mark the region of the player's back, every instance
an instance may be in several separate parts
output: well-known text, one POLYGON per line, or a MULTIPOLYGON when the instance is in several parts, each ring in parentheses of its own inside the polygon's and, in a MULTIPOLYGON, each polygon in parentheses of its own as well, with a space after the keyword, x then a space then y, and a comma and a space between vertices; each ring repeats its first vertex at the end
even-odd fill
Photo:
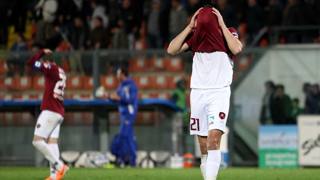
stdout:
POLYGON ((43 110, 50 110, 58 113, 62 115, 64 115, 64 107, 63 102, 64 90, 66 83, 66 76, 64 70, 58 66, 54 63, 43 63, 44 68, 48 69, 48 70, 45 74, 44 72, 45 80, 45 89, 41 106, 42 111, 43 110))

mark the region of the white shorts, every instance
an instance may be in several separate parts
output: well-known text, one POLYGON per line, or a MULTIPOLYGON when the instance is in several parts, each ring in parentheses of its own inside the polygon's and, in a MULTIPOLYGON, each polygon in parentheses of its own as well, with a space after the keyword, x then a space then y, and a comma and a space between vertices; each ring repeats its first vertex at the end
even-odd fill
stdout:
POLYGON ((59 138, 60 128, 60 126, 63 120, 63 117, 58 113, 51 111, 47 110, 43 110, 40 114, 37 120, 37 123, 36 123, 34 135, 36 135, 47 139, 48 138, 59 138))
POLYGON ((208 131, 213 129, 217 129, 223 132, 227 131, 226 130, 226 125, 229 111, 230 97, 231 94, 230 87, 227 87, 219 89, 191 89, 190 100, 191 111, 190 124, 190 135, 208 136, 208 131))

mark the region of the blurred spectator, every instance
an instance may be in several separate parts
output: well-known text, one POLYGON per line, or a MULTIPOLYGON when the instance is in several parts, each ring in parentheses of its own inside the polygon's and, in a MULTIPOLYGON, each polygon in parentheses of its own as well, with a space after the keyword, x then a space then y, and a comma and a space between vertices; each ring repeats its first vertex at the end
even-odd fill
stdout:
POLYGON ((261 111, 260 112, 260 123, 262 124, 266 124, 268 120, 271 120, 271 105, 270 103, 273 97, 275 90, 275 86, 273 82, 272 81, 269 81, 265 82, 265 94, 263 95, 261 111))
POLYGON ((94 26, 95 22, 94 22, 96 17, 100 17, 102 20, 102 24, 104 28, 107 28, 108 26, 109 20, 107 16, 106 15, 106 10, 104 6, 96 2, 98 1, 94 0, 92 1, 91 2, 91 7, 93 10, 92 16, 91 27, 93 30, 94 26))
POLYGON ((111 47, 115 49, 128 49, 129 47, 128 36, 125 30, 124 23, 124 21, 122 20, 118 20, 118 25, 112 29, 112 34, 111 47))
POLYGON ((303 86, 303 91, 305 95, 305 106, 304 110, 306 114, 317 114, 319 111, 319 99, 318 95, 319 93, 318 89, 316 85, 312 85, 308 83, 305 83, 303 86))
POLYGON ((26 40, 24 36, 22 35, 24 34, 19 33, 18 35, 17 33, 16 40, 13 44, 10 50, 13 52, 17 52, 26 51, 28 49, 27 46, 26 40))
POLYGON ((279 0, 269 0, 269 3, 267 7, 266 8, 266 25, 269 26, 277 26, 281 25, 282 19, 282 9, 278 1, 279 0))
POLYGON ((290 97, 286 94, 285 95, 285 90, 283 85, 277 85, 275 91, 275 92, 271 101, 271 115, 273 123, 274 124, 289 124, 290 122, 291 112, 292 108, 291 105, 292 105, 290 97))
POLYGON ((256 0, 248 0, 247 19, 247 28, 249 35, 249 37, 248 42, 250 43, 254 39, 254 35, 256 35, 263 26, 264 24, 264 17, 263 10, 259 5, 256 0))
POLYGON ((108 43, 108 39, 107 32, 104 28, 103 25, 103 21, 101 17, 95 17, 93 20, 93 28, 91 32, 90 33, 88 45, 90 48, 94 48, 98 49, 107 48, 108 43))
POLYGON ((185 10, 180 3, 180 1, 178 0, 171 0, 171 6, 169 24, 169 38, 171 39, 175 37, 180 31, 182 31, 186 24, 185 24, 187 20, 187 14, 185 10))
POLYGON ((218 9, 223 17, 228 28, 229 27, 237 27, 238 25, 237 19, 236 18, 236 14, 234 9, 228 2, 228 0, 219 0, 217 1, 218 7, 218 9))
POLYGON ((296 124, 297 122, 297 117, 301 114, 303 113, 303 109, 301 108, 299 104, 299 100, 298 98, 294 98, 292 101, 292 112, 291 110, 292 123, 296 124))
POLYGON ((148 17, 148 22, 147 26, 148 32, 148 47, 151 48, 161 48, 162 41, 160 33, 160 6, 161 8, 160 0, 153 0, 152 2, 151 9, 150 13, 148 17))
POLYGON ((188 4, 186 10, 187 8, 187 12, 189 16, 192 16, 200 7, 201 9, 201 5, 200 0, 188 0, 188 4))
POLYGON ((75 50, 82 49, 80 50, 84 50, 85 48, 85 44, 87 40, 87 38, 88 30, 83 21, 81 18, 82 17, 75 17, 69 33, 69 39, 72 46, 75 50))
POLYGON ((41 47, 46 47, 51 49, 55 49, 56 47, 60 42, 61 41, 60 30, 59 26, 53 24, 53 23, 55 19, 55 14, 57 10, 58 5, 57 1, 53 0, 48 0, 50 1, 40 1, 37 6, 38 8, 42 8, 42 11, 43 19, 37 22, 37 30, 35 40, 35 45, 41 47))

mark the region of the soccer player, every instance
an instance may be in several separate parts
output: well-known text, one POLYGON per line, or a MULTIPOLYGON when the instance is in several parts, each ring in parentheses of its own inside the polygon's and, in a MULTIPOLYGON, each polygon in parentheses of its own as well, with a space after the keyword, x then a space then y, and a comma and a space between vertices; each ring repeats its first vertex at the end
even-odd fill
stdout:
POLYGON ((231 96, 230 87, 232 81, 233 71, 232 63, 229 55, 235 55, 242 51, 242 44, 235 35, 227 28, 221 15, 213 6, 214 1, 205 1, 204 7, 199 9, 193 16, 190 22, 186 28, 172 40, 167 50, 169 54, 175 55, 186 50, 191 49, 194 54, 193 59, 191 82, 190 86, 191 88, 190 102, 191 106, 190 129, 191 135, 197 135, 199 142, 202 155, 200 169, 205 180, 213 180, 217 178, 218 173, 221 160, 220 144, 221 138, 226 129, 226 124, 229 108, 230 94, 231 96), (229 51, 232 53, 228 55, 229 51))
POLYGON ((33 56, 27 63, 28 66, 43 73, 45 77, 45 93, 44 91, 41 107, 41 112, 38 118, 35 128, 34 137, 32 142, 35 148, 43 154, 50 164, 50 175, 46 180, 59 180, 63 178, 69 167, 62 162, 59 157, 60 157, 58 142, 59 134, 60 130, 60 126, 63 120, 64 112, 64 108, 63 101, 64 91, 66 84, 66 76, 64 71, 58 65, 45 55, 50 55, 52 54, 51 50, 47 49, 43 49, 33 56))
POLYGON ((138 91, 137 87, 135 83, 129 76, 128 69, 122 66, 117 69, 117 79, 119 80, 120 84, 117 89, 115 93, 108 94, 102 91, 103 92, 96 93, 98 97, 104 97, 108 98, 113 101, 115 101, 118 105, 118 109, 120 116, 120 127, 119 134, 114 137, 111 147, 111 152, 116 156, 117 160, 117 165, 124 165, 128 164, 133 167, 136 166, 136 141, 134 133, 134 124, 138 108, 138 91))

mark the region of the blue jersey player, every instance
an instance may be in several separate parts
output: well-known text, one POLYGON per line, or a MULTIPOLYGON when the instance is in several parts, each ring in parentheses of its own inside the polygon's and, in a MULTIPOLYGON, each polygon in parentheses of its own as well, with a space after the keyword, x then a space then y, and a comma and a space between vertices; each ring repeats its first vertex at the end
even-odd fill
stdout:
POLYGON ((111 148, 112 153, 116 156, 118 165, 124 164, 128 164, 131 166, 136 166, 136 143, 133 126, 135 121, 138 108, 138 90, 136 85, 134 81, 129 77, 127 68, 123 67, 117 68, 117 78, 120 82, 116 92, 107 96, 112 100, 118 103, 118 110, 120 114, 120 127, 119 134, 115 136, 115 137, 112 143, 111 148))

